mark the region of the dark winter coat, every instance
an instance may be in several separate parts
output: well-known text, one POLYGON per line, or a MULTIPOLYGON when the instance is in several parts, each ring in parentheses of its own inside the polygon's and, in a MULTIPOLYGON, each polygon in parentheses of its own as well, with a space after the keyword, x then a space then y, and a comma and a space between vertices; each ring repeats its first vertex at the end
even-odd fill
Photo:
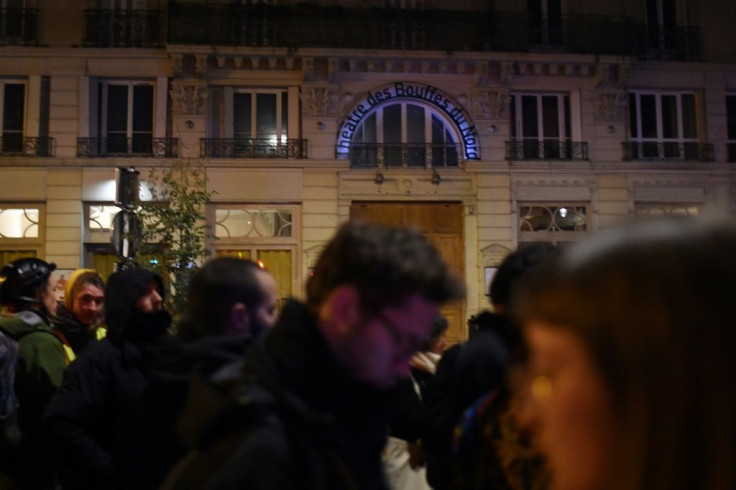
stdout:
POLYGON ((43 412, 61 383, 66 363, 66 357, 61 340, 52 333, 48 319, 44 313, 36 310, 27 310, 10 317, 0 319, 0 330, 18 343, 18 358, 15 368, 14 390, 18 400, 17 421, 21 434, 20 445, 14 448, 10 454, 3 454, 3 466, 9 466, 21 488, 40 490, 50 488, 53 484, 53 469, 50 455, 46 453, 41 441, 40 424, 43 412))
POLYGON ((516 340, 513 327, 508 320, 503 316, 485 312, 479 318, 478 329, 466 343, 454 346, 446 351, 437 367, 434 389, 426 401, 429 406, 429 427, 425 441, 425 448, 427 456, 427 479, 431 486, 437 490, 446 490, 453 478, 451 449, 455 427, 461 422, 463 411, 472 405, 479 397, 499 388, 504 384, 510 352, 515 345, 516 340))
POLYGON ((205 418, 196 414, 216 404, 202 399, 199 407, 193 406, 184 420, 186 432, 198 443, 199 455, 180 467, 165 488, 230 489, 381 490, 387 488, 380 457, 388 431, 387 394, 358 382, 348 375, 330 352, 312 317, 301 303, 290 301, 283 310, 280 319, 261 344, 250 350, 246 357, 246 380, 236 391, 237 407, 216 418, 216 422, 199 429, 192 427, 193 422, 205 418))
POLYGON ((120 476, 124 488, 132 490, 158 489, 171 469, 188 453, 189 449, 177 432, 177 422, 185 405, 192 373, 207 375, 217 371, 224 366, 244 359, 244 354, 251 341, 247 336, 218 336, 187 342, 173 339, 159 350, 154 366, 152 379, 142 394, 136 408, 127 421, 124 433, 124 445, 131 450, 124 451, 128 457, 121 469, 125 472, 120 476))
POLYGON ((106 322, 111 328, 107 338, 91 345, 67 370, 61 387, 44 414, 42 429, 47 440, 56 451, 61 464, 64 489, 105 489, 114 487, 120 462, 125 461, 122 435, 125 420, 135 406, 151 375, 152 362, 157 342, 167 330, 171 321, 170 315, 164 310, 146 313, 134 307, 136 301, 157 277, 149 271, 136 269, 114 274, 109 281, 105 300, 106 322))

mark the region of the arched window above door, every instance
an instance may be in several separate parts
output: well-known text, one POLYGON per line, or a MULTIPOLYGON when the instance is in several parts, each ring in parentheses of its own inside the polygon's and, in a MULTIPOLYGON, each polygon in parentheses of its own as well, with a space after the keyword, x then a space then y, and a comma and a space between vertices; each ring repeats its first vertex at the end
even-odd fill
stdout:
POLYGON ((376 166, 397 167, 455 167, 459 165, 461 152, 458 144, 460 140, 454 128, 443 115, 431 107, 411 100, 404 100, 376 107, 370 114, 365 116, 353 134, 349 154, 352 167, 372 167, 376 166))

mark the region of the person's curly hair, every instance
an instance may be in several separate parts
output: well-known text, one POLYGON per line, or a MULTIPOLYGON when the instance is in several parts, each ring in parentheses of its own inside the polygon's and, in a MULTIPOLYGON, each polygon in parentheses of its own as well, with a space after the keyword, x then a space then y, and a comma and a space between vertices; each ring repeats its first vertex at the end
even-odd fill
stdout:
POLYGON ((435 248, 415 229, 403 227, 388 227, 358 222, 349 222, 342 226, 323 251, 307 284, 307 304, 312 312, 316 312, 331 291, 341 284, 350 284, 358 288, 365 306, 400 304, 412 294, 417 294, 430 301, 439 304, 462 298, 464 294, 464 286, 456 276, 451 273, 435 248))

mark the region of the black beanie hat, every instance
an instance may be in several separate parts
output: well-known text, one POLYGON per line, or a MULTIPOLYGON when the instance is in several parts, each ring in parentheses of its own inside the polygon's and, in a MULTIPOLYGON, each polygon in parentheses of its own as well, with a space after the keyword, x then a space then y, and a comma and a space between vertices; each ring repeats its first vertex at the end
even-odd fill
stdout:
POLYGON ((116 272, 109 277, 105 293, 105 321, 111 332, 119 332, 125 328, 129 316, 136 302, 147 290, 151 283, 155 283, 162 300, 165 296, 162 279, 158 274, 146 269, 136 267, 116 272))

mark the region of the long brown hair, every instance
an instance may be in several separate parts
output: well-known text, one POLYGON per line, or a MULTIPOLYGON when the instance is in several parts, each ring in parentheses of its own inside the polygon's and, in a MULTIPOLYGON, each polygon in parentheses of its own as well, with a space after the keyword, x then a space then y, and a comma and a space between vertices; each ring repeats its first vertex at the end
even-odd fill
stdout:
POLYGON ((620 455, 611 472, 618 479, 612 487, 621 490, 717 490, 736 487, 736 227, 724 224, 707 224, 676 220, 666 220, 636 224, 620 230, 606 232, 569 252, 556 262, 529 279, 522 289, 515 311, 523 324, 534 319, 572 332, 584 343, 607 387, 620 427, 620 455))

